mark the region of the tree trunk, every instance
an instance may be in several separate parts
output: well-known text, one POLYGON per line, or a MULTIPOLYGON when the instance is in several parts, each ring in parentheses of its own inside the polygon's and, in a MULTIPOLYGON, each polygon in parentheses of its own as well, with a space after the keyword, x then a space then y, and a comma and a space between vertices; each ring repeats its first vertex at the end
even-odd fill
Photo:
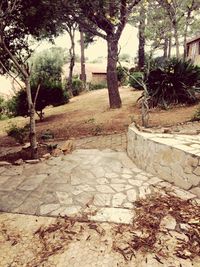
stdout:
MULTIPOLYGON (((189 24, 191 16, 191 9, 189 9, 187 15, 185 26, 184 35, 184 45, 183 43, 184 49, 184 55, 183 57, 185 61, 187 57, 187 37, 189 24)), ((192 3, 192 7, 194 3, 194 2, 193 0, 192 3)))
POLYGON ((174 23, 173 28, 174 26, 174 34, 176 49, 176 57, 179 58, 180 57, 179 44, 179 40, 177 27, 177 23, 174 23))
POLYGON ((168 58, 170 59, 171 58, 171 54, 172 42, 172 38, 170 35, 169 40, 168 53, 168 58))
POLYGON ((73 70, 75 63, 75 42, 74 42, 76 26, 72 25, 68 25, 67 30, 68 33, 70 38, 71 44, 71 46, 69 50, 70 60, 69 70, 69 74, 66 81, 66 89, 69 94, 69 97, 73 97, 72 86, 73 70))
POLYGON ((31 158, 33 159, 37 159, 38 157, 37 145, 36 136, 35 116, 35 112, 34 105, 32 99, 31 92, 30 81, 30 77, 26 77, 25 81, 27 97, 28 104, 30 116, 30 132, 29 136, 31 148, 31 158))
POLYGON ((138 58, 138 67, 141 72, 144 68, 145 62, 145 17, 146 19, 145 13, 146 13, 144 8, 145 7, 141 6, 140 11, 140 15, 139 32, 139 41, 138 58))
POLYGON ((165 37, 164 41, 163 54, 164 59, 167 59, 168 45, 169 41, 167 37, 165 37))
POLYGON ((85 51, 84 42, 84 35, 82 29, 80 29, 80 38, 81 54, 81 77, 80 77, 83 83, 84 87, 85 90, 86 88, 86 77, 85 62, 85 55, 84 51, 85 53, 84 49, 85 51))
POLYGON ((73 97, 72 86, 73 70, 75 63, 75 44, 74 39, 75 29, 69 29, 68 33, 69 33, 70 38, 71 42, 71 46, 69 50, 70 59, 69 72, 68 78, 67 81, 67 90, 69 94, 70 97, 73 97))
POLYGON ((113 109, 122 107, 121 106, 121 100, 118 88, 117 69, 116 70, 117 65, 118 53, 118 39, 116 40, 115 36, 112 35, 107 37, 108 54, 107 65, 107 82, 108 88, 109 100, 110 108, 114 108, 113 109))

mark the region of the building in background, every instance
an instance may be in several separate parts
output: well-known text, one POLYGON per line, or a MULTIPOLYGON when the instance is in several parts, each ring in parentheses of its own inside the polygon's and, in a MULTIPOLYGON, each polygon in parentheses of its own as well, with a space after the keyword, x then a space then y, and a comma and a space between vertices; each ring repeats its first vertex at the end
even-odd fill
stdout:
POLYGON ((192 60, 196 65, 200 65, 200 36, 197 37, 192 39, 187 42, 187 58, 192 60))

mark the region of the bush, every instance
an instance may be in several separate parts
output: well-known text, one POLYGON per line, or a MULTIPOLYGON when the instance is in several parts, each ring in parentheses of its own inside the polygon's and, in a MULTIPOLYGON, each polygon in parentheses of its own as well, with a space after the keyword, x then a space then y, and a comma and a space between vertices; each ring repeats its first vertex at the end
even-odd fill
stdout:
POLYGON ((191 121, 200 121, 200 106, 196 111, 192 118, 191 117, 191 121))
POLYGON ((80 94, 80 93, 83 89, 83 83, 79 78, 75 77, 72 79, 72 92, 73 96, 76 96, 80 94))
POLYGON ((5 119, 6 115, 6 102, 3 97, 0 96, 0 120, 1 120, 5 119))
POLYGON ((128 69, 126 67, 118 66, 117 69, 117 74, 118 82, 121 84, 119 85, 124 85, 126 82, 128 69))
MULTIPOLYGON (((68 102, 69 101, 69 97, 66 92, 65 93, 62 87, 61 83, 55 82, 47 82, 49 83, 41 84, 39 91, 36 103, 36 110, 41 120, 42 118, 43 110, 46 106, 51 105, 55 106, 62 105, 68 102)), ((15 116, 27 116, 29 115, 26 91, 24 90, 20 90, 9 102, 8 104, 10 113, 12 113, 14 117, 15 116)), ((32 99, 34 99, 35 98, 37 87, 34 83, 31 87, 32 99)))
POLYGON ((23 127, 19 127, 16 125, 15 124, 11 124, 7 130, 7 135, 12 137, 18 142, 21 144, 24 144, 25 140, 28 136, 29 130, 29 125, 27 125, 23 127))
POLYGON ((105 82, 106 83, 102 83, 104 82, 96 84, 90 83, 89 86, 89 90, 97 90, 107 88, 107 83, 105 82))
POLYGON ((171 104, 176 104, 180 103, 185 104, 192 104, 196 102, 195 87, 198 83, 200 79, 200 68, 192 64, 191 61, 185 61, 177 59, 172 59, 171 61, 167 62, 163 68, 158 68, 150 72, 147 79, 147 87, 148 93, 150 97, 150 101, 149 102, 151 107, 159 106, 167 108, 171 104))
POLYGON ((132 72, 131 74, 130 72, 129 82, 130 86, 138 90, 143 90, 143 88, 140 83, 141 82, 143 81, 144 74, 141 72, 132 72))

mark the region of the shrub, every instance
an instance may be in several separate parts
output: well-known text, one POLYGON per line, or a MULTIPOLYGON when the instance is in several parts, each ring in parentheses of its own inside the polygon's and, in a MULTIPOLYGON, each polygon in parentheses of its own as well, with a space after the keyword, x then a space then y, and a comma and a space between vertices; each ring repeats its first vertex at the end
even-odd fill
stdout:
MULTIPOLYGON (((50 82, 45 84, 41 84, 38 94, 36 104, 36 110, 41 120, 42 118, 43 110, 46 106, 51 105, 55 106, 62 105, 68 102, 69 98, 67 94, 62 88, 62 87, 61 83, 55 82, 50 82)), ((14 116, 27 116, 29 115, 26 91, 24 90, 20 90, 9 102, 8 107, 9 105, 9 110, 13 115, 14 116)), ((32 97, 34 100, 36 93, 37 89, 36 85, 32 84, 31 89, 32 97)))
POLYGON ((117 69, 117 75, 118 81, 120 84, 121 85, 125 84, 126 82, 128 69, 126 67, 118 66, 117 69))
POLYGON ((107 88, 107 83, 105 82, 106 83, 102 83, 104 82, 96 84, 90 83, 89 86, 89 90, 97 90, 107 88))
POLYGON ((0 96, 0 120, 2 120, 6 118, 6 102, 3 97, 0 96))
POLYGON ((83 89, 83 83, 79 78, 75 77, 72 79, 72 92, 73 96, 76 96, 80 94, 80 93, 83 89))
POLYGON ((130 72, 129 81, 130 86, 138 90, 142 90, 143 88, 140 83, 141 82, 143 81, 144 74, 141 72, 132 72, 131 74, 130 72))
POLYGON ((7 130, 7 135, 12 137, 18 142, 21 144, 24 144, 25 140, 28 136, 29 130, 29 125, 27 125, 23 127, 19 127, 16 125, 15 124, 11 124, 7 130))
POLYGON ((165 64, 165 68, 158 68, 150 72, 147 79, 147 88, 150 99, 149 103, 151 107, 159 106, 167 108, 171 104, 176 104, 180 103, 189 104, 195 103, 196 99, 195 92, 195 87, 200 79, 200 68, 192 64, 191 61, 184 61, 177 59, 173 59, 165 64))

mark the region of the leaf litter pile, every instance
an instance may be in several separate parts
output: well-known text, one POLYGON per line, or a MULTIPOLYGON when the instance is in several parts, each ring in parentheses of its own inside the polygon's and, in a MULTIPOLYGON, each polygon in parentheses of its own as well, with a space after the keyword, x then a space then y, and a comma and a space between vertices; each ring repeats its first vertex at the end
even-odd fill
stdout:
POLYGON ((136 213, 133 225, 129 226, 121 225, 115 228, 116 237, 113 246, 114 250, 122 254, 125 260, 131 260, 135 255, 136 251, 149 252, 155 253, 155 259, 162 264, 162 258, 167 258, 172 252, 173 255, 183 259, 193 259, 196 257, 200 256, 200 206, 190 200, 183 200, 170 194, 161 195, 156 194, 148 196, 146 199, 137 200, 135 211, 136 213), (167 226, 163 228, 162 224, 163 220, 168 217, 174 222, 174 230, 167 226), (175 238, 173 245, 165 241, 170 239, 175 238))
MULTIPOLYGON (((34 232, 35 243, 36 243, 38 248, 35 254, 34 258, 29 261, 26 266, 31 267, 43 266, 42 264, 47 261, 48 261, 49 257, 54 256, 58 254, 62 254, 71 242, 75 241, 79 241, 83 238, 83 233, 89 231, 86 229, 90 229, 96 232, 100 236, 104 236, 105 232, 103 228, 98 224, 87 221, 84 218, 84 225, 79 220, 75 218, 71 219, 67 217, 63 218, 64 217, 59 217, 56 222, 47 226, 41 226, 38 230, 34 232)), ((89 241, 90 239, 90 235, 84 240, 89 241)))

